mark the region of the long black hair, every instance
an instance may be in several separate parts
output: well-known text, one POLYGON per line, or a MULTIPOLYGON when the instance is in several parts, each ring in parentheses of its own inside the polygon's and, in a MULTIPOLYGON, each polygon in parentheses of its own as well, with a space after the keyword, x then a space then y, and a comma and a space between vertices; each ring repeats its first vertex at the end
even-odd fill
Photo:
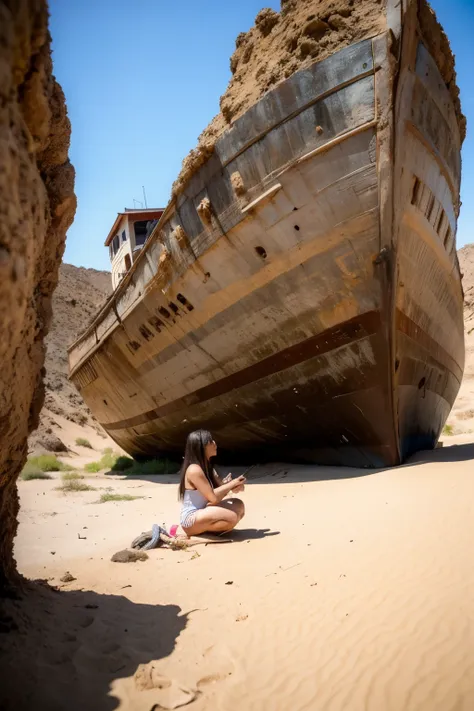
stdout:
POLYGON ((212 488, 216 486, 216 482, 214 476, 214 470, 211 462, 206 456, 205 451, 205 447, 209 444, 213 442, 213 438, 210 432, 206 430, 197 430, 190 433, 187 438, 183 463, 181 469, 181 475, 179 487, 179 498, 183 500, 185 488, 185 477, 188 467, 192 464, 196 464, 200 466, 205 474, 212 488))

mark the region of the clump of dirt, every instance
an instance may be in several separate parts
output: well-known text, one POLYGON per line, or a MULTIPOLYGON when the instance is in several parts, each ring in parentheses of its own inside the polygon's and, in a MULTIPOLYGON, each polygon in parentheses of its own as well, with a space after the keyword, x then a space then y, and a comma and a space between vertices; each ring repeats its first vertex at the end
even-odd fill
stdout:
POLYGON ((144 561, 148 560, 149 557, 146 552, 124 549, 112 555, 111 560, 112 562, 127 563, 131 562, 144 561))
POLYGON ((328 56, 337 50, 368 37, 377 35, 385 29, 384 0, 366 0, 359 2, 352 0, 282 0, 280 14, 266 7, 256 16, 255 25, 247 32, 241 32, 236 38, 236 49, 230 60, 232 78, 220 101, 221 112, 213 120, 200 136, 197 147, 184 159, 181 171, 172 188, 173 195, 177 195, 183 188, 186 182, 212 154, 216 140, 230 125, 271 88, 298 70, 328 56))
POLYGON ((63 451, 67 448, 63 444, 63 450, 58 449, 61 438, 60 426, 55 416, 60 416, 79 425, 89 424, 99 432, 100 429, 78 392, 68 378, 68 365, 67 348, 87 326, 97 311, 104 303, 112 290, 111 276, 109 272, 62 264, 60 267, 58 285, 54 293, 52 306, 53 316, 50 331, 46 339, 45 378, 45 401, 40 416, 38 429, 30 436, 28 443, 31 453, 41 450, 56 451, 63 451))
MULTIPOLYGON (((386 29, 385 0, 281 0, 281 12, 277 13, 268 8, 261 10, 256 17, 255 24, 248 32, 241 32, 237 37, 235 50, 230 60, 232 77, 226 90, 220 100, 220 112, 200 135, 197 147, 190 152, 183 162, 181 171, 172 188, 173 198, 180 193, 189 179, 212 154, 217 140, 226 129, 269 90, 298 70, 323 59, 346 46, 381 33, 386 29)), ((448 40, 426 0, 419 2, 419 19, 428 48, 437 61, 444 79, 452 95, 458 117, 462 140, 465 134, 465 118, 461 112, 453 57, 448 40)))

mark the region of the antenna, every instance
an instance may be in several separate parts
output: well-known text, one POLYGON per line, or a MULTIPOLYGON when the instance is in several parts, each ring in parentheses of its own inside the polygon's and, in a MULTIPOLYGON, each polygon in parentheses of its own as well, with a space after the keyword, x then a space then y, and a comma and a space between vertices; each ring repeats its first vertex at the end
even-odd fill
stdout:
POLYGON ((143 208, 143 203, 140 201, 133 198, 134 206, 135 209, 135 203, 139 203, 137 204, 141 205, 142 210, 143 208))
POLYGON ((146 187, 142 186, 144 201, 145 207, 147 210, 147 200, 146 195, 145 188, 146 187))

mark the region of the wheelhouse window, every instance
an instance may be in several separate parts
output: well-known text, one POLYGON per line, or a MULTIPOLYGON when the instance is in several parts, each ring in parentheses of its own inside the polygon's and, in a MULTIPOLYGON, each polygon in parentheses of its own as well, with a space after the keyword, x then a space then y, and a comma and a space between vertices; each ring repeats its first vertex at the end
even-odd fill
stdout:
POLYGON ((142 246, 145 244, 147 237, 147 221, 138 221, 134 223, 135 239, 135 246, 142 246))

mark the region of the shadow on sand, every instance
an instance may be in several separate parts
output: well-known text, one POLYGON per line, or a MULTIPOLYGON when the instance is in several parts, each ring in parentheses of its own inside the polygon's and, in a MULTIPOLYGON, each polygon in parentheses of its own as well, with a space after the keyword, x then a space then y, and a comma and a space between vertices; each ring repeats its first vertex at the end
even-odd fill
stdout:
MULTIPOLYGON (((249 468, 239 465, 217 464, 216 469, 222 478, 230 472, 235 476, 246 475, 249 483, 257 482, 262 484, 336 480, 362 477, 385 471, 389 471, 393 468, 379 469, 342 467, 306 464, 282 463, 257 464, 249 468)), ((411 467, 431 462, 456 462, 474 459, 474 442, 465 444, 453 445, 432 450, 421 451, 410 457, 401 467, 411 467)), ((116 472, 108 472, 107 475, 132 480, 142 480, 150 483, 171 484, 178 486, 179 475, 142 475, 138 474, 130 475, 124 474, 120 475, 116 472)))
POLYGON ((118 708, 120 701, 113 693, 112 685, 117 680, 134 675, 140 665, 166 657, 173 651, 177 638, 186 626, 188 618, 177 605, 137 604, 119 595, 98 594, 91 591, 58 591, 41 582, 25 583, 20 600, 0 600, 0 708, 5 711, 24 709, 47 709, 53 711, 88 709, 86 711, 111 711, 118 708))
POLYGON ((421 451, 412 456, 401 466, 406 467, 415 466, 426 463, 451 463, 472 460, 474 459, 474 443, 465 443, 463 444, 455 444, 429 451, 421 451))
POLYGON ((240 528, 221 534, 205 533, 197 536, 193 536, 193 539, 201 539, 205 542, 213 543, 214 542, 244 542, 280 535, 280 531, 273 531, 268 528, 262 529, 250 528, 244 529, 240 528))

